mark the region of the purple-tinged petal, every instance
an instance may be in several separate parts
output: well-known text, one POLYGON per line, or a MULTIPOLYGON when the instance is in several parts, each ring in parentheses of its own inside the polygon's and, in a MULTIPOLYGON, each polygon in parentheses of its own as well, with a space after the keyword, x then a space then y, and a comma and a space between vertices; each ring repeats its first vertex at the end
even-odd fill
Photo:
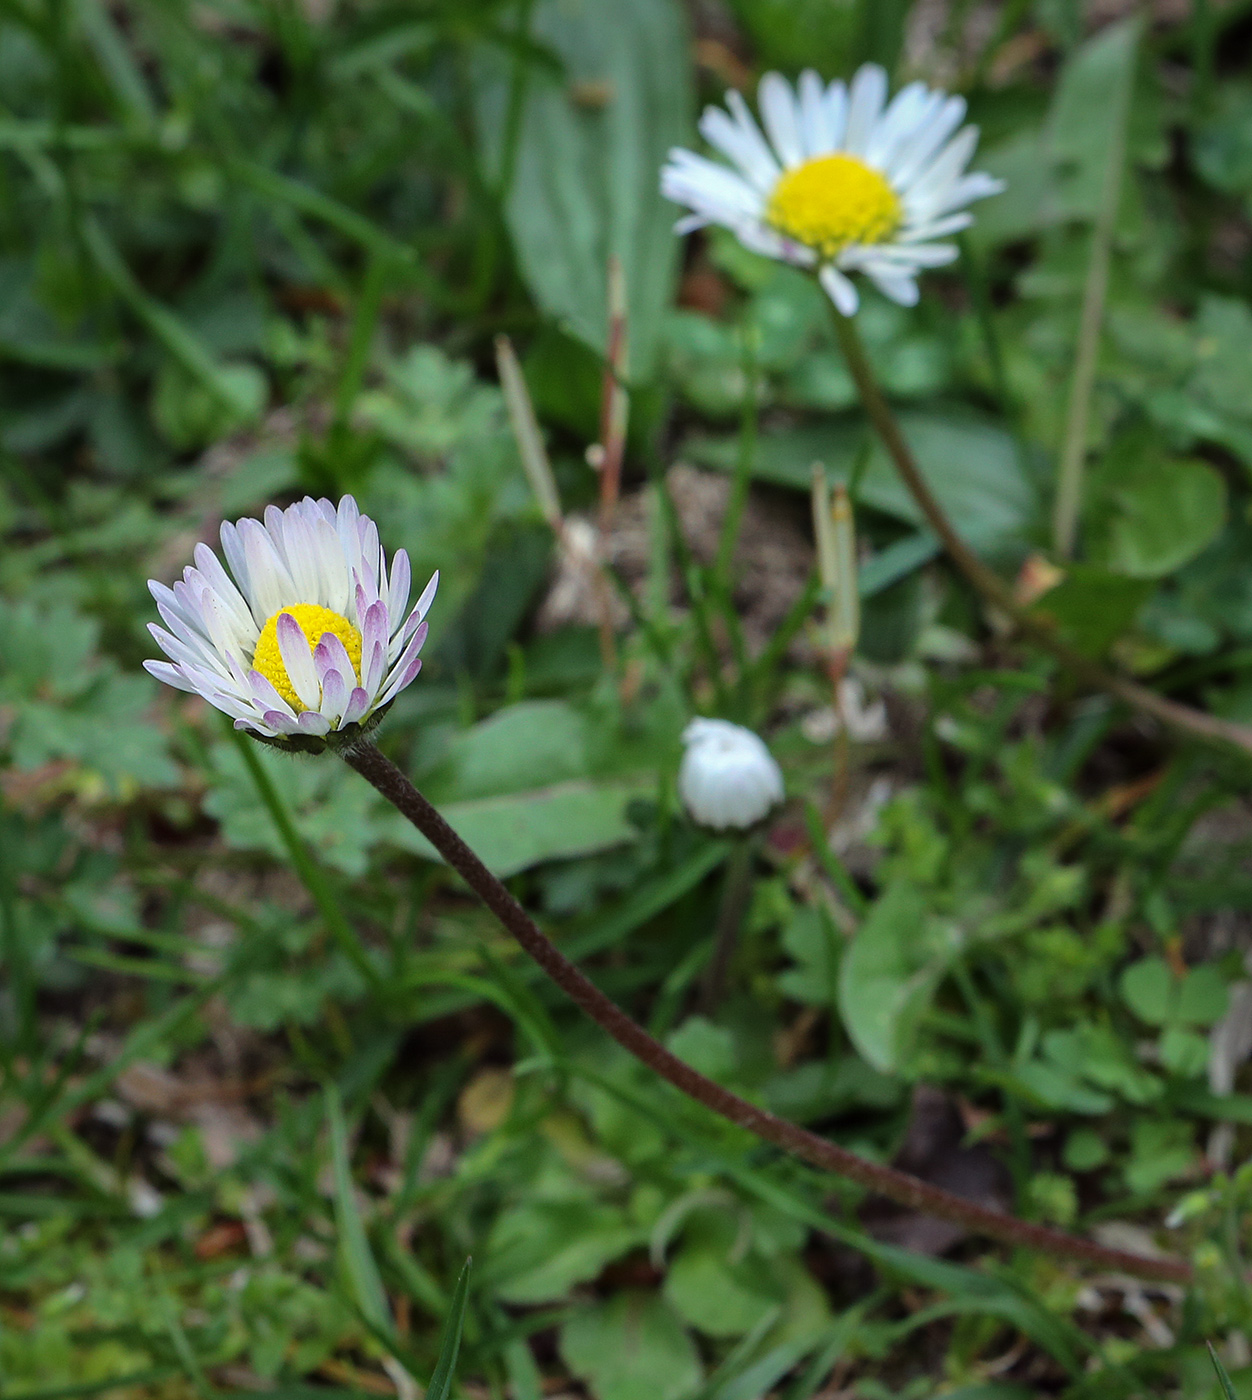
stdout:
POLYGON ((414 611, 420 621, 424 618, 434 600, 438 587, 440 575, 437 569, 427 584, 415 605, 414 611))
POLYGON ((317 736, 325 735, 330 729, 330 722, 326 717, 316 711, 308 710, 298 716, 297 723, 300 732, 317 736))
POLYGON ((265 722, 278 734, 287 735, 296 733, 298 728, 296 720, 275 710, 265 712, 263 717, 265 722))
POLYGON ((366 714, 370 707, 371 699, 369 694, 363 687, 355 687, 350 696, 341 721, 344 726, 358 721, 366 714))
POLYGON ((332 632, 325 632, 313 653, 314 665, 319 680, 324 687, 328 674, 338 674, 346 687, 351 688, 356 682, 356 674, 349 655, 340 638, 332 632))
POLYGON ((397 669, 379 697, 378 705, 387 704, 414 680, 422 668, 422 661, 420 657, 415 657, 402 668, 397 669))
POLYGON ((407 552, 401 549, 396 552, 392 562, 389 590, 387 599, 389 616, 393 624, 398 628, 405 613, 411 586, 411 567, 407 552))
POLYGON ((278 737, 277 733, 259 719, 253 718, 238 718, 233 721, 233 726, 236 730, 249 732, 269 738, 278 737))
POLYGON ((426 637, 427 631, 426 624, 422 624, 408 644, 399 660, 391 669, 384 689, 389 690, 395 677, 412 665, 417 658, 426 637))
POLYGON ((320 702, 320 692, 309 642, 298 622, 290 613, 282 612, 277 618, 276 633, 281 657, 293 690, 307 709, 315 708, 320 702))
POLYGON ((247 677, 249 688, 253 698, 263 710, 274 710, 294 718, 294 712, 269 680, 261 673, 253 668, 247 677))
POLYGON ((333 669, 326 671, 323 681, 322 703, 319 711, 334 723, 341 717, 347 706, 350 694, 350 688, 339 671, 333 669))

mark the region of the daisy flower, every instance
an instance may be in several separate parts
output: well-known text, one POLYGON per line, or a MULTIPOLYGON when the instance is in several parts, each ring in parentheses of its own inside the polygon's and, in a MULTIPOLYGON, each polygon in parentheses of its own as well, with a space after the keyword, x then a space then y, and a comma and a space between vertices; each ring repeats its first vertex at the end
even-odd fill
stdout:
POLYGON ((687 725, 682 734, 685 751, 678 777, 679 794, 694 821, 715 830, 746 829, 754 825, 784 798, 783 774, 763 741, 751 730, 721 719, 695 718, 687 725))
POLYGON ((359 737, 418 673, 428 611, 438 586, 436 572, 406 617, 411 578, 407 552, 397 550, 388 573, 376 526, 348 495, 338 504, 308 497, 284 510, 268 507, 263 522, 251 518, 221 525, 221 542, 233 579, 213 551, 201 542, 194 550, 195 563, 172 588, 150 579, 149 585, 165 627, 150 623, 149 629, 168 661, 145 661, 145 668, 160 681, 201 696, 234 719, 235 727, 287 747, 324 748, 333 732, 345 743, 359 737))
POLYGON ((727 92, 726 108, 708 107, 699 124, 703 136, 731 165, 677 147, 660 176, 663 195, 692 211, 676 225, 681 234, 712 223, 729 228, 748 249, 815 271, 837 309, 847 317, 857 311, 858 294, 848 274, 863 273, 888 297, 907 307, 918 302, 917 274, 955 260, 957 248, 939 241, 973 222, 964 206, 1002 190, 1002 182, 984 173, 965 173, 979 136, 976 126, 961 127, 967 103, 914 81, 887 103, 888 79, 881 66, 866 64, 847 85, 840 81, 825 86, 814 71, 803 72, 795 89, 776 72, 762 77, 757 96, 764 136, 739 92, 727 92))

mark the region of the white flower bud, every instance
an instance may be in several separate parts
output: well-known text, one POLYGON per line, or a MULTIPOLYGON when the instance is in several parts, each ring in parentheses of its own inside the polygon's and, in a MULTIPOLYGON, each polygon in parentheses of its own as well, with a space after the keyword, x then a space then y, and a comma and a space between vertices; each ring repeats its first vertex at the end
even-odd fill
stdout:
POLYGON ((679 794, 695 822, 717 830, 748 828, 765 816, 784 796, 782 772, 763 741, 753 731, 723 720, 698 718, 691 721, 682 734, 686 749, 678 777, 679 794))

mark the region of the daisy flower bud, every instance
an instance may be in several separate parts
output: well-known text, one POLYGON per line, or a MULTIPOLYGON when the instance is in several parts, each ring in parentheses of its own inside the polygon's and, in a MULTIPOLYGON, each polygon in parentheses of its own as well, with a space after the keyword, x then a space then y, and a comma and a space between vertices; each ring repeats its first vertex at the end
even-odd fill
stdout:
POLYGON ((965 171, 979 138, 976 126, 962 126, 966 101, 913 81, 888 102, 888 76, 880 66, 866 63, 846 86, 842 81, 824 84, 813 70, 802 73, 795 89, 776 72, 763 75, 757 95, 764 133, 738 91, 726 94, 726 108, 709 107, 700 121, 701 134, 726 161, 716 161, 682 148, 673 149, 661 176, 662 194, 691 211, 677 224, 680 234, 712 223, 727 227, 750 250, 814 271, 839 312, 850 317, 858 307, 858 295, 850 274, 864 274, 890 299, 909 307, 918 301, 917 274, 955 260, 958 248, 941 241, 972 223, 966 205, 1002 190, 1002 182, 985 173, 965 171))
POLYGON ((759 736, 747 728, 719 719, 696 718, 688 724, 682 735, 686 749, 678 777, 679 794, 695 822, 716 830, 747 829, 766 815, 784 797, 783 780, 780 768, 759 736))
POLYGON ((231 573, 205 544, 195 546, 195 563, 172 588, 150 579, 149 585, 165 627, 150 623, 149 630, 169 661, 146 661, 145 668, 160 681, 201 696, 233 719, 235 726, 277 746, 312 751, 351 744, 376 724, 387 706, 418 674, 428 612, 439 581, 435 573, 406 617, 411 581, 408 553, 397 550, 389 573, 375 523, 361 514, 352 495, 343 497, 337 508, 328 500, 306 499, 283 510, 270 506, 263 521, 244 519, 221 526, 221 543, 231 573))

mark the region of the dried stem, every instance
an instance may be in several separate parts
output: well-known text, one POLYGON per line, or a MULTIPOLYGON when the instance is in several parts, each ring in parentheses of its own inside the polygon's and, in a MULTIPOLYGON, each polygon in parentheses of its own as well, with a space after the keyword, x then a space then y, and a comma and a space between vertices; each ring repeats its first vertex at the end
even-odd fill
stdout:
POLYGON ((840 344, 867 414, 892 458, 896 468, 929 525, 955 563, 983 599, 1008 617, 1027 639, 1051 653, 1084 684, 1103 691, 1181 733, 1208 741, 1228 744, 1252 755, 1252 727, 1223 719, 1166 698, 1132 680, 1091 660, 1064 641, 1048 620, 1027 610, 1016 601, 1008 585, 972 551, 951 523, 922 474, 895 417, 875 379, 854 322, 835 311, 834 318, 840 344))
POLYGON ((732 1123, 826 1171, 837 1174, 913 1210, 957 1223, 966 1230, 1017 1246, 1150 1280, 1186 1282, 1193 1276, 1190 1264, 1179 1258, 1150 1258, 1106 1247, 1074 1235, 1021 1220, 966 1199, 896 1169, 867 1160, 728 1091, 671 1053, 608 998, 547 938, 510 893, 404 775, 370 741, 342 756, 422 833, 556 985, 630 1053, 685 1094, 732 1123))

